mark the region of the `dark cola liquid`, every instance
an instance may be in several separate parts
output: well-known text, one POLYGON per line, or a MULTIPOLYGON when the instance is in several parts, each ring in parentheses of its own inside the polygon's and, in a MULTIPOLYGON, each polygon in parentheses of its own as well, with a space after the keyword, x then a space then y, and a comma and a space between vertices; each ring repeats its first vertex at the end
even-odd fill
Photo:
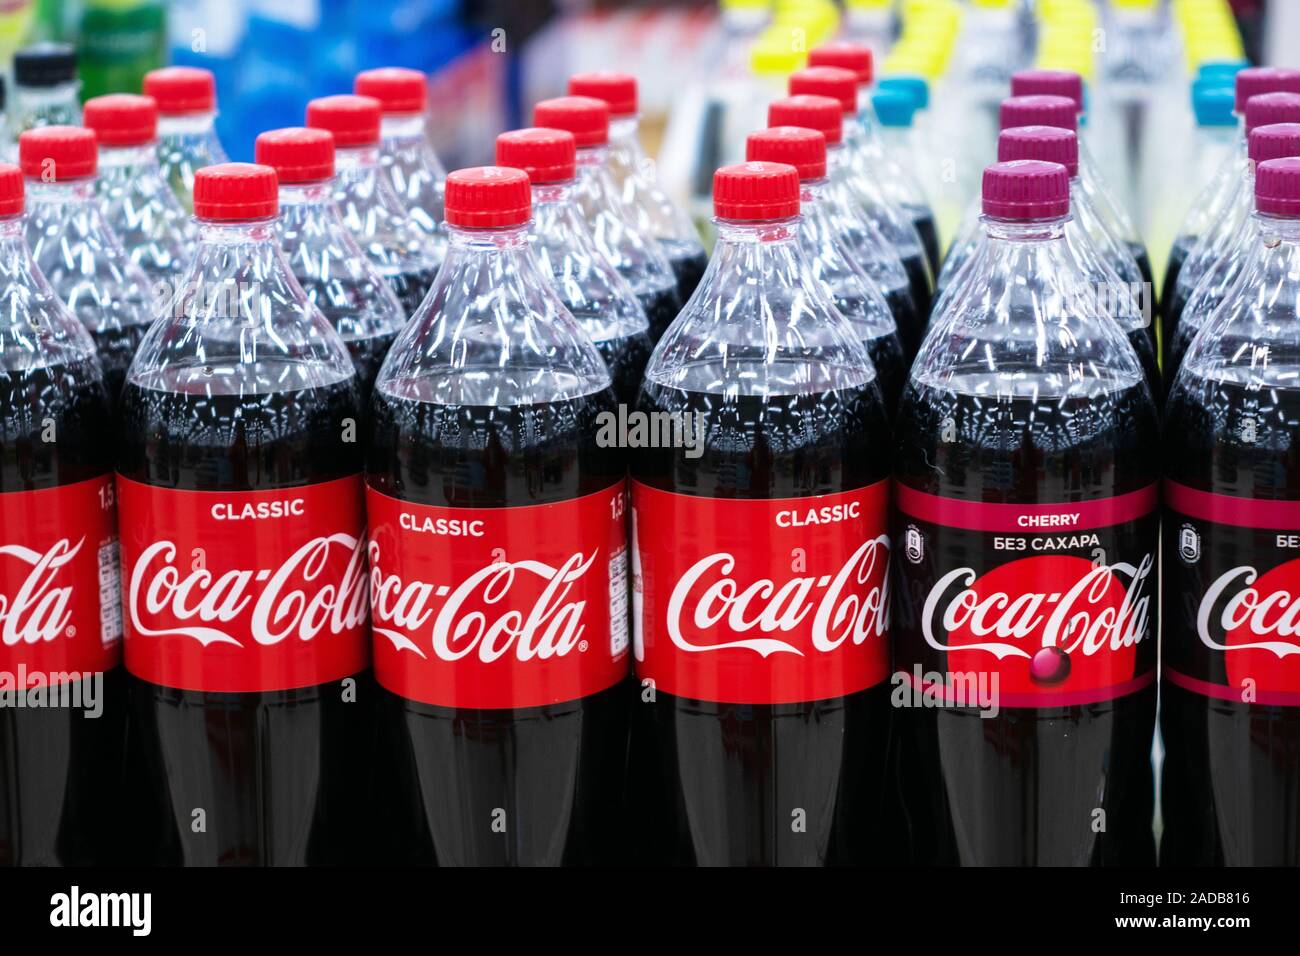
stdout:
POLYGON ((900 326, 900 334, 904 336, 903 344, 910 354, 915 354, 924 335, 933 302, 933 292, 924 258, 920 253, 903 257, 902 262, 908 278, 910 295, 922 320, 917 326, 907 330, 900 326))
MULTIPOLYGON (((456 865, 554 865, 605 862, 616 848, 620 798, 626 761, 628 690, 624 683, 587 697, 546 706, 511 709, 478 709, 437 706, 406 699, 380 688, 379 729, 383 763, 378 786, 391 827, 385 850, 399 861, 456 865), (496 808, 504 809, 510 824, 506 833, 495 832, 489 822, 496 808)), ((448 406, 397 398, 380 390, 374 393, 367 483, 383 494, 426 505, 461 508, 496 508, 566 501, 605 489, 626 475, 624 451, 597 445, 598 414, 616 409, 611 389, 575 400, 525 406, 448 406)))
MULTIPOLYGON (((852 695, 803 703, 765 704, 722 703, 682 698, 659 691, 654 701, 634 704, 630 797, 639 837, 638 857, 648 862, 703 865, 815 865, 863 860, 879 826, 889 708, 887 682, 852 695), (808 833, 791 832, 791 807, 820 808, 808 833)), ((789 498, 833 494, 872 484, 887 476, 888 427, 877 385, 801 396, 732 397, 673 389, 647 382, 640 403, 645 412, 703 413, 706 430, 704 454, 693 459, 671 449, 637 449, 631 469, 636 480, 673 493, 716 498, 789 498)))
POLYGON ((100 359, 104 386, 112 410, 116 411, 120 405, 127 372, 139 345, 149 327, 147 322, 123 328, 91 333, 100 359))
POLYGON ((1139 242, 1127 241, 1126 245, 1138 267, 1139 272, 1147 290, 1150 290, 1149 295, 1155 295, 1154 279, 1150 257, 1145 246, 1139 242))
POLYGON ((397 297, 407 318, 411 317, 422 303, 432 285, 438 271, 437 267, 384 276, 386 280, 397 297))
MULTIPOLYGON (((148 862, 191 865, 299 865, 350 860, 364 842, 353 829, 361 822, 374 688, 367 671, 356 675, 356 702, 345 702, 340 682, 286 690, 248 693, 218 693, 163 687, 128 675, 131 715, 128 756, 136 847, 148 862), (193 809, 204 808, 207 832, 192 832, 193 809)), ((124 392, 118 472, 128 479, 170 489, 197 491, 271 490, 333 480, 362 471, 362 443, 341 441, 347 419, 357 420, 360 405, 354 378, 330 386, 242 396, 164 392, 129 384, 124 392)), ((277 378, 275 369, 265 369, 268 380, 277 378)))
POLYGON ((910 365, 923 338, 928 324, 928 317, 920 311, 913 297, 909 286, 891 289, 884 293, 895 321, 899 341, 903 351, 905 369, 910 370, 910 365))
POLYGON ((653 350, 653 342, 645 331, 633 335, 596 341, 597 348, 610 371, 614 392, 618 402, 631 408, 635 405, 644 376, 644 371, 653 350))
MULTIPOLYGON (((1180 235, 1175 241, 1170 251, 1159 298, 1160 312, 1160 331, 1162 347, 1167 355, 1172 342, 1173 324, 1168 320, 1176 289, 1178 277, 1185 262, 1195 243, 1194 237, 1180 235)), ((1171 383, 1173 376, 1167 376, 1171 383)))
MULTIPOLYGON (((1165 679, 1162 683, 1161 730, 1165 751, 1162 779, 1162 864, 1208 866, 1300 866, 1300 708, 1202 696, 1165 679)), ((1184 380, 1171 396, 1166 411, 1164 452, 1168 479, 1198 490, 1247 499, 1300 501, 1300 392, 1293 388, 1250 388, 1228 383, 1210 383, 1198 377, 1184 380)), ((1278 547, 1277 529, 1216 526, 1189 520, 1167 504, 1164 518, 1165 628, 1162 653, 1165 666, 1220 686, 1235 686, 1225 672, 1229 652, 1212 653, 1199 638, 1196 615, 1207 586, 1230 569, 1252 566, 1261 576, 1296 557, 1294 549, 1278 547), (1184 526, 1198 533, 1199 546, 1190 555, 1184 551, 1184 526)), ((1212 626, 1220 617, 1226 600, 1239 592, 1240 587, 1230 589, 1208 615, 1212 626)), ((1286 640, 1282 634, 1267 634, 1257 640, 1286 640)), ((1224 644, 1221 627, 1210 636, 1224 644)))
POLYGON ((324 283, 309 276, 296 275, 295 277, 315 306, 342 337, 352 360, 359 382, 363 407, 368 400, 375 379, 389 348, 396 337, 396 332, 366 337, 355 336, 353 322, 364 292, 358 286, 333 280, 324 283), (345 303, 357 303, 356 307, 345 303))
MULTIPOLYGON (((89 720, 82 709, 67 707, 18 708, 0 706, 0 865, 83 865, 107 862, 115 853, 114 836, 122 774, 122 751, 126 709, 123 670, 119 665, 103 675, 101 716, 89 720)), ((63 367, 0 372, 0 494, 42 490, 96 478, 112 471, 110 414, 103 386, 92 379, 94 368, 63 367), (55 441, 44 441, 48 422, 53 422, 55 441)))
POLYGON ((664 251, 668 256, 676 281, 678 296, 681 304, 688 302, 706 271, 708 263, 708 255, 702 250, 690 255, 677 254, 669 244, 663 244, 664 251))
POLYGON ((1162 404, 1164 392, 1161 371, 1158 363, 1156 347, 1149 327, 1131 329, 1127 333, 1127 338, 1135 353, 1153 399, 1158 405, 1162 404))
POLYGON ((916 208, 909 208, 907 211, 916 230, 921 240, 922 247, 931 275, 937 276, 940 270, 941 260, 940 246, 937 228, 934 218, 928 209, 916 208))
POLYGON ((646 314, 649 324, 648 334, 653 343, 657 343, 682 309, 676 286, 647 292, 638 292, 637 296, 646 314))
MULTIPOLYGON (((980 865, 1149 865, 1154 859, 1151 751, 1157 690, 1153 684, 1141 691, 1098 703, 1042 708, 1002 708, 994 718, 964 707, 900 707, 895 716, 899 807, 914 863, 980 865), (1105 810, 1105 832, 1093 832, 1096 809, 1105 810)), ((907 386, 898 416, 895 480, 922 492, 961 500, 1006 503, 1079 501, 1125 494, 1148 486, 1159 476, 1157 426, 1149 398, 1141 387, 1077 400, 985 399, 921 386, 914 378, 907 386)), ((950 531, 930 555, 942 568, 929 571, 898 556, 893 623, 895 646, 916 636, 932 578, 953 567, 989 568, 1026 555, 990 551, 990 535, 950 531)), ((1154 625, 1149 639, 1139 646, 1154 666, 1154 625)))

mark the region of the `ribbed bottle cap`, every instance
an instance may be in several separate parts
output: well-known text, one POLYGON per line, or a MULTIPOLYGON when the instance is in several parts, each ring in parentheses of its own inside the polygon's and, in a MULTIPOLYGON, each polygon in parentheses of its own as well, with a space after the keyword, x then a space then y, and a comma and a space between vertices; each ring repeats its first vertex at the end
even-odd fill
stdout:
POLYGON ((195 174, 193 189, 193 207, 196 218, 209 221, 251 221, 274 217, 278 211, 278 181, 275 170, 268 166, 244 163, 224 163, 201 168, 195 174))
POLYGON ((333 136, 328 130, 302 127, 292 127, 262 132, 255 141, 255 163, 273 168, 280 184, 295 184, 325 181, 333 177, 335 169, 335 149, 333 136))
POLYGON ((720 219, 736 221, 758 221, 790 218, 798 215, 800 207, 800 183, 798 171, 791 165, 766 162, 748 162, 719 168, 714 175, 714 213, 720 219))
POLYGON ((131 94, 110 94, 92 98, 86 101, 83 108, 83 124, 94 131, 100 145, 128 147, 146 144, 156 139, 158 111, 156 102, 150 97, 131 94))
POLYGON ((859 86, 870 84, 874 77, 874 62, 872 50, 869 46, 849 41, 840 41, 820 45, 809 52, 809 64, 814 67, 823 66, 836 67, 853 71, 856 75, 859 86))
POLYGON ((812 129, 822 133, 828 146, 841 143, 844 119, 839 101, 825 96, 801 95, 774 100, 768 107, 768 127, 791 126, 812 129))
POLYGON ((485 166, 457 170, 447 176, 445 194, 445 211, 447 222, 451 225, 466 228, 497 228, 521 225, 527 222, 531 214, 531 189, 528 174, 521 169, 498 166, 485 166))
POLYGON ((826 144, 824 135, 816 130, 803 127, 780 126, 749 134, 746 143, 746 160, 750 162, 782 163, 792 166, 797 170, 801 180, 821 179, 827 175, 826 144))
POLYGON ((1078 176, 1078 137, 1073 131, 1047 126, 1026 126, 1003 130, 998 136, 997 153, 999 162, 1008 162, 1020 160, 1034 160, 1057 163, 1065 167, 1071 178, 1078 176))
POLYGON ((1248 140, 1248 158, 1258 163, 1280 158, 1300 156, 1300 123, 1284 123, 1257 127, 1251 131, 1248 140))
POLYGON ((24 211, 24 179, 22 171, 18 166, 13 164, 3 163, 0 167, 0 217, 11 217, 19 215, 24 211))
POLYGON ((357 95, 370 97, 380 101, 382 112, 386 114, 419 114, 424 112, 427 101, 427 78, 421 71, 397 67, 384 67, 361 72, 355 78, 353 92, 357 95))
POLYGON ((1062 96, 1074 101, 1076 114, 1084 111, 1084 88, 1082 76, 1076 72, 1065 70, 1041 69, 1028 69, 1014 73, 1011 82, 1011 97, 1042 95, 1062 96))
POLYGON ((28 87, 50 87, 72 82, 76 79, 77 56, 74 48, 69 44, 43 42, 18 50, 13 57, 14 78, 16 85, 28 87))
POLYGON ((1247 102, 1245 110, 1245 127, 1247 134, 1257 127, 1285 123, 1300 122, 1300 93, 1275 92, 1253 96, 1247 102))
POLYGON ((19 164, 25 176, 49 182, 58 182, 83 178, 96 175, 98 153, 95 132, 84 127, 62 126, 47 126, 25 131, 19 136, 19 164))
POLYGON ((564 182, 574 179, 576 172, 576 140, 572 133, 562 130, 540 127, 535 127, 501 133, 496 140, 496 162, 498 166, 524 169, 533 185, 564 182))
POLYGON ((1052 126, 1077 132, 1078 114, 1073 100, 1067 97, 1052 95, 1012 96, 1001 101, 1000 109, 1000 128, 1004 129, 1023 126, 1040 125, 1052 126))
POLYGON ((1211 77, 1198 79, 1192 85, 1192 105, 1197 125, 1204 127, 1219 127, 1234 126, 1236 122, 1234 113, 1235 95, 1231 87, 1223 85, 1218 79, 1211 77))
POLYGON ((216 109, 215 80, 213 73, 207 69, 185 66, 173 66, 150 71, 145 75, 142 86, 142 92, 155 100, 161 115, 175 115, 210 112, 216 109))
POLYGON ((333 134, 336 148, 362 147, 375 145, 379 142, 382 111, 379 101, 372 97, 347 94, 341 94, 312 99, 306 107, 306 126, 326 130, 333 134))
POLYGON ((871 98, 873 109, 881 125, 893 128, 912 126, 917 106, 915 99, 904 91, 897 89, 888 89, 882 88, 873 93, 871 98))
POLYGON ((1255 193, 1255 203, 1257 211, 1280 216, 1300 216, 1300 158, 1288 157, 1269 160, 1258 165, 1256 170, 1255 193))
POLYGON ((636 115, 638 107, 638 91, 636 78, 632 74, 612 71, 595 71, 575 74, 569 78, 568 95, 596 98, 607 103, 611 117, 623 117, 636 115))
POLYGON ((877 85, 879 90, 900 90, 913 98, 916 104, 916 109, 928 109, 930 95, 929 84, 925 78, 918 75, 900 74, 883 77, 877 85))
POLYGON ((1253 67, 1237 71, 1235 79, 1235 111, 1239 114, 1243 114, 1250 98, 1261 94, 1277 92, 1287 92, 1300 93, 1300 70, 1276 67, 1253 67))
POLYGON ((788 88, 790 95, 812 95, 823 96, 837 100, 840 104, 842 113, 847 114, 855 113, 857 108, 857 76, 853 71, 833 66, 815 66, 796 71, 789 78, 788 88))
POLYGON ((601 99, 582 96, 567 96, 540 101, 534 108, 534 122, 536 126, 565 130, 573 134, 578 147, 600 146, 608 143, 608 135, 610 112, 608 105, 601 99))
POLYGON ((983 213, 991 217, 1010 220, 1032 220, 1064 217, 1069 211, 1069 174, 1061 164, 1032 160, 994 163, 984 170, 982 188, 983 213))

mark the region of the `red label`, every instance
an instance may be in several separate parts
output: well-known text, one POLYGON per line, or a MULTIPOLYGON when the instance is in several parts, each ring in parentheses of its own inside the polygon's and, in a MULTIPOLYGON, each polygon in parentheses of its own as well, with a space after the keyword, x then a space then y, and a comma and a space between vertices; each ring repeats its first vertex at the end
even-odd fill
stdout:
POLYGON ((425 505, 390 497, 368 487, 369 547, 376 678, 382 686, 403 697, 441 706, 489 709, 539 706, 586 697, 612 686, 627 673, 627 576, 625 486, 621 481, 599 492, 555 504, 504 508, 450 508, 425 505))
POLYGON ((900 556, 899 567, 907 626, 898 628, 896 665, 911 680, 949 700, 974 677, 987 681, 1002 705, 1012 707, 1053 707, 1113 699, 1150 685, 1155 677, 1156 485, 1125 495, 1082 502, 1023 505, 1006 505, 942 498, 899 485, 897 494, 900 556))
POLYGON ((0 493, 0 671, 12 676, 16 688, 31 686, 32 678, 47 684, 79 679, 84 673, 102 671, 117 665, 120 655, 122 627, 119 599, 117 526, 112 475, 40 491, 0 493))
POLYGON ((889 586, 888 480, 867 487, 833 495, 788 499, 718 499, 674 494, 633 481, 635 655, 637 676, 676 696, 719 702, 762 703, 804 702, 848 695, 882 682, 888 673, 889 586))
POLYGON ((364 548, 365 528, 361 476, 270 491, 217 492, 172 490, 139 483, 117 476, 122 534, 123 589, 126 624, 125 661, 131 674, 163 686, 218 692, 252 692, 312 686, 357 673, 366 667, 368 638, 364 548))

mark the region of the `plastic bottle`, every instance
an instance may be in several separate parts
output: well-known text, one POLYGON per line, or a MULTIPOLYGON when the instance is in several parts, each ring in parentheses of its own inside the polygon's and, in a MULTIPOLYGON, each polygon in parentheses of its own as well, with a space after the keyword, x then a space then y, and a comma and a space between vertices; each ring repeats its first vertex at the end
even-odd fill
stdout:
POLYGON ((151 71, 145 75, 142 88, 144 94, 154 99, 158 106, 158 154, 163 175, 187 211, 192 209, 193 180, 198 169, 227 161, 227 155, 219 140, 215 129, 216 107, 215 79, 211 71, 197 67, 175 66, 151 71))

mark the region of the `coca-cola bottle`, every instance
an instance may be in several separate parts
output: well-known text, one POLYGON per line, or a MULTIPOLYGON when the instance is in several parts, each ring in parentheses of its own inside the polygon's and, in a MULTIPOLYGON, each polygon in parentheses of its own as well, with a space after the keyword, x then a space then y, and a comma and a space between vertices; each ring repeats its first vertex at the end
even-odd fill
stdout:
POLYGON ((1151 751, 1155 707, 1158 436, 1155 406, 1136 355, 1116 323, 1075 288, 1083 282, 1065 236, 1070 174, 1059 164, 1028 160, 991 165, 984 173, 983 201, 990 244, 982 276, 929 333, 915 364, 896 419, 894 544, 897 587, 894 619, 899 780, 914 862, 976 865, 1067 865, 1149 863, 1153 860, 1151 751))
POLYGON ((844 168, 842 134, 844 124, 840 102, 826 96, 800 95, 774 100, 768 108, 768 127, 799 127, 817 130, 824 135, 827 153, 827 182, 823 190, 827 201, 822 206, 822 212, 849 253, 850 260, 871 278, 889 305, 905 354, 905 364, 909 364, 925 330, 928 312, 923 312, 913 295, 912 277, 917 270, 905 266, 902 259, 855 203, 846 185, 847 177, 833 175, 836 168, 844 168))
POLYGON ((389 747, 379 782, 396 834, 392 852, 398 860, 455 864, 555 865, 598 861, 606 856, 616 835, 627 742, 628 660, 625 458, 617 434, 610 374, 595 347, 565 308, 529 248, 530 186, 522 170, 484 167, 451 172, 445 183, 448 256, 424 304, 396 341, 375 385, 367 477, 375 673, 381 687, 380 734, 389 747))
POLYGON ((127 667, 132 721, 128 749, 135 846, 155 862, 203 865, 296 865, 347 859, 355 850, 369 729, 367 589, 358 385, 346 347, 292 277, 277 240, 277 175, 267 166, 221 163, 198 170, 193 187, 199 239, 180 294, 151 327, 130 370, 123 400, 117 464, 127 667))
POLYGON ((279 220, 277 225, 282 249, 294 276, 311 302, 337 331, 347 347, 356 371, 364 403, 393 340, 406 322, 406 314, 389 284, 377 273, 345 225, 334 201, 334 139, 328 131, 308 128, 288 128, 260 133, 255 144, 255 161, 276 170, 279 186, 279 220))
POLYGON ((1237 284, 1188 349, 1166 406, 1163 547, 1165 629, 1162 650, 1161 730, 1164 746, 1161 862, 1175 865, 1296 866, 1300 859, 1300 644, 1295 619, 1298 592, 1296 546, 1300 539, 1300 459, 1296 456, 1300 399, 1300 158, 1263 161, 1257 169, 1249 258, 1237 284))
POLYGON ((887 409, 892 413, 907 375, 904 355, 890 307, 868 276, 850 259, 851 254, 836 230, 827 193, 825 136, 818 131, 799 127, 774 127, 749 135, 746 145, 746 160, 794 165, 801 180, 800 206, 801 220, 797 238, 810 284, 817 284, 829 293, 838 311, 849 323, 872 359, 887 409))
MULTIPOLYGON (((1193 268, 1202 274, 1189 294, 1183 286, 1178 309, 1170 313, 1171 339, 1165 344, 1165 372, 1168 381, 1172 383, 1188 347, 1235 286, 1258 241, 1258 223, 1254 216, 1255 200, 1256 165, 1269 160, 1300 156, 1300 123, 1288 122, 1253 127, 1248 136, 1248 154, 1237 196, 1228 206, 1220 223, 1216 223, 1211 233, 1218 237, 1222 226, 1229 226, 1218 243, 1219 248, 1212 254, 1198 246, 1187 260, 1188 272, 1193 268), (1203 260, 1199 257, 1203 250, 1207 252, 1203 260)), ((1296 119, 1300 119, 1300 94, 1271 94, 1252 98, 1247 113, 1254 112, 1260 101, 1276 97, 1285 97, 1294 101, 1296 119)), ((1206 232, 1207 247, 1210 240, 1211 232, 1206 232)))
POLYGON ((575 197, 588 223, 597 246, 633 289, 646 312, 652 340, 657 341, 683 305, 677 290, 677 279, 659 244, 635 222, 615 185, 609 167, 610 111, 605 101, 590 97, 568 96, 539 102, 534 109, 535 126, 565 130, 574 135, 577 147, 578 186, 575 197))
POLYGON ((149 280, 131 259, 106 219, 96 191, 97 151, 95 133, 82 127, 46 126, 23 133, 19 143, 20 164, 27 181, 26 237, 32 256, 54 290, 92 334, 104 373, 104 383, 112 405, 119 401, 126 372, 153 317, 154 300, 149 280))
MULTIPOLYGON (((888 168, 875 161, 880 144, 870 145, 857 118, 858 90, 857 75, 851 71, 833 67, 817 67, 794 72, 789 79, 789 91, 792 96, 807 95, 826 96, 840 103, 843 122, 842 149, 832 151, 830 158, 830 176, 853 204, 857 205, 901 258, 908 273, 912 295, 924 315, 929 314, 934 285, 934 270, 930 263, 938 260, 937 236, 932 215, 923 201, 913 196, 903 205, 904 194, 910 195, 905 184, 887 182, 888 168)), ((906 346, 910 342, 907 331, 900 326, 906 346)))
POLYGON ((429 238, 436 248, 439 262, 445 254, 446 237, 443 228, 443 193, 446 171, 429 141, 425 126, 428 94, 426 75, 420 71, 395 67, 384 67, 360 72, 354 80, 354 94, 375 98, 381 103, 380 161, 391 186, 413 223, 429 238))
POLYGON ((634 405, 653 346, 649 336, 647 316, 634 292, 598 249, 573 195, 576 188, 576 143, 572 134, 562 130, 535 128, 502 133, 496 140, 496 161, 501 166, 523 169, 529 176, 532 192, 532 217, 529 229, 531 247, 543 274, 551 276, 556 293, 599 350, 610 371, 615 393, 622 405, 634 405))
POLYGON ((679 298, 683 304, 689 300, 705 270, 708 258, 691 218, 657 184, 653 163, 646 154, 639 137, 637 80, 631 74, 608 71, 579 73, 569 77, 568 94, 601 99, 607 103, 610 113, 608 168, 624 203, 640 231, 654 237, 676 276, 679 298))
POLYGON ((193 184, 196 171, 206 166, 226 162, 228 158, 215 130, 216 108, 215 78, 210 70, 188 66, 172 66, 149 71, 142 81, 142 93, 155 101, 158 109, 158 157, 162 175, 186 210, 191 212, 193 184))
POLYGON ((389 283, 408 317, 413 314, 423 300, 441 261, 441 252, 434 240, 417 226, 393 187, 380 159, 381 106, 375 98, 344 94, 310 100, 306 110, 306 126, 331 131, 335 145, 335 199, 343 220, 377 272, 389 283))
POLYGON ((115 826, 115 794, 120 786, 125 700, 120 658, 122 633, 118 583, 117 537, 109 408, 93 341, 48 284, 28 252, 23 229, 23 175, 15 165, 0 165, 0 617, 3 621, 0 667, 6 678, 5 706, 0 707, 0 865, 82 865, 103 861, 115 826))
POLYGON ((163 282, 170 291, 186 268, 196 232, 188 213, 163 177, 157 158, 157 107, 152 98, 128 94, 111 94, 87 100, 84 106, 84 125, 95 133, 99 148, 98 191, 105 219, 132 260, 155 286, 163 282))
POLYGON ((887 418, 874 370, 862 345, 819 284, 809 283, 799 248, 799 178, 791 165, 755 162, 719 169, 713 183, 718 242, 695 296, 661 341, 647 371, 640 410, 690 423, 702 437, 702 448, 640 447, 633 452, 634 652, 640 697, 634 708, 634 797, 649 858, 698 865, 814 865, 860 859, 878 826, 888 716, 888 508, 887 418))

